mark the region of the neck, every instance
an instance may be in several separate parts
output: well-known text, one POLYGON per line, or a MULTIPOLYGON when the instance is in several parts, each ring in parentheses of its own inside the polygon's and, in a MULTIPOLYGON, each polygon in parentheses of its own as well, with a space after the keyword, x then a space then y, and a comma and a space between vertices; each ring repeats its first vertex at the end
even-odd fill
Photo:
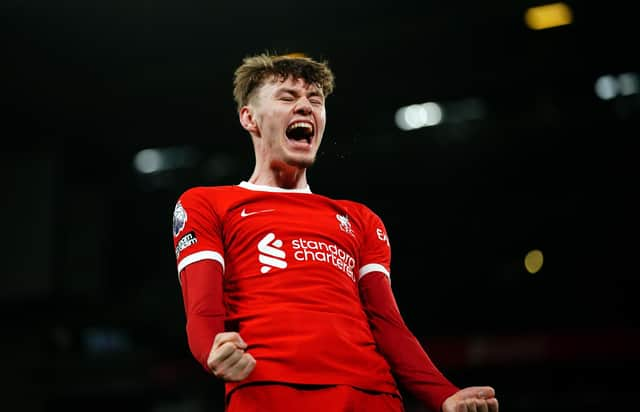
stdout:
POLYGON ((260 171, 257 166, 248 182, 255 184, 278 187, 285 189, 305 189, 308 185, 306 178, 306 168, 290 165, 281 161, 273 161, 270 165, 269 171, 260 171))

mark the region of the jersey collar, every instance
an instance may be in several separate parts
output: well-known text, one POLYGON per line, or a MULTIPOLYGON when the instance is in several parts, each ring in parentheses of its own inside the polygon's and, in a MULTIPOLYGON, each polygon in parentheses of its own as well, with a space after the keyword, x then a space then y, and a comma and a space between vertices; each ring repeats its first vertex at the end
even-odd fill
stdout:
POLYGON ((278 187, 263 185, 259 185, 255 184, 245 181, 241 181, 239 186, 246 189, 256 191, 274 192, 287 193, 312 193, 308 184, 305 188, 299 189, 287 189, 278 187))

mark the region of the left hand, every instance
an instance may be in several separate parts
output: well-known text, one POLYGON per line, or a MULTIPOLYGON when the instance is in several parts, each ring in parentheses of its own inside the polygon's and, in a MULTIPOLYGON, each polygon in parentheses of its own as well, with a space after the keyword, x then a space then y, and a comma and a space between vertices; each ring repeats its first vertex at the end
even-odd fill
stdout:
POLYGON ((495 395, 495 390, 489 386, 472 386, 460 390, 452 395, 443 402, 442 407, 442 412, 498 412, 498 401, 495 395))

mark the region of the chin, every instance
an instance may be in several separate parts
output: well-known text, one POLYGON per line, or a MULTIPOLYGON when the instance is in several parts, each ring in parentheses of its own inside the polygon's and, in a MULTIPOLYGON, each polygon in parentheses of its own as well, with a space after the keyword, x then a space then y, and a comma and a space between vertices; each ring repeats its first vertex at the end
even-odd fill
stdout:
POLYGON ((291 166, 303 169, 310 168, 315 162, 315 157, 311 157, 313 158, 294 158, 290 159, 287 163, 291 166))
POLYGON ((308 168, 314 164, 316 158, 315 154, 307 153, 289 153, 284 160, 289 165, 294 166, 300 168, 308 168))

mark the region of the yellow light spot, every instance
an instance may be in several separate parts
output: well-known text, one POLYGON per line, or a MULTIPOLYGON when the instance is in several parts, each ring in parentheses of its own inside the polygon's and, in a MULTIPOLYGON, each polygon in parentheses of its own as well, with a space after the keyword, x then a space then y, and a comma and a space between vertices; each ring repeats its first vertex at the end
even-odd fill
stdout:
POLYGON ((524 264, 526 269, 529 273, 534 274, 538 272, 542 268, 543 262, 543 253, 539 250, 535 249, 530 251, 525 255, 524 264))
POLYGON ((539 30, 571 24, 573 19, 571 9, 564 3, 559 2, 535 7, 527 9, 525 16, 525 22, 528 27, 534 30, 539 30))

